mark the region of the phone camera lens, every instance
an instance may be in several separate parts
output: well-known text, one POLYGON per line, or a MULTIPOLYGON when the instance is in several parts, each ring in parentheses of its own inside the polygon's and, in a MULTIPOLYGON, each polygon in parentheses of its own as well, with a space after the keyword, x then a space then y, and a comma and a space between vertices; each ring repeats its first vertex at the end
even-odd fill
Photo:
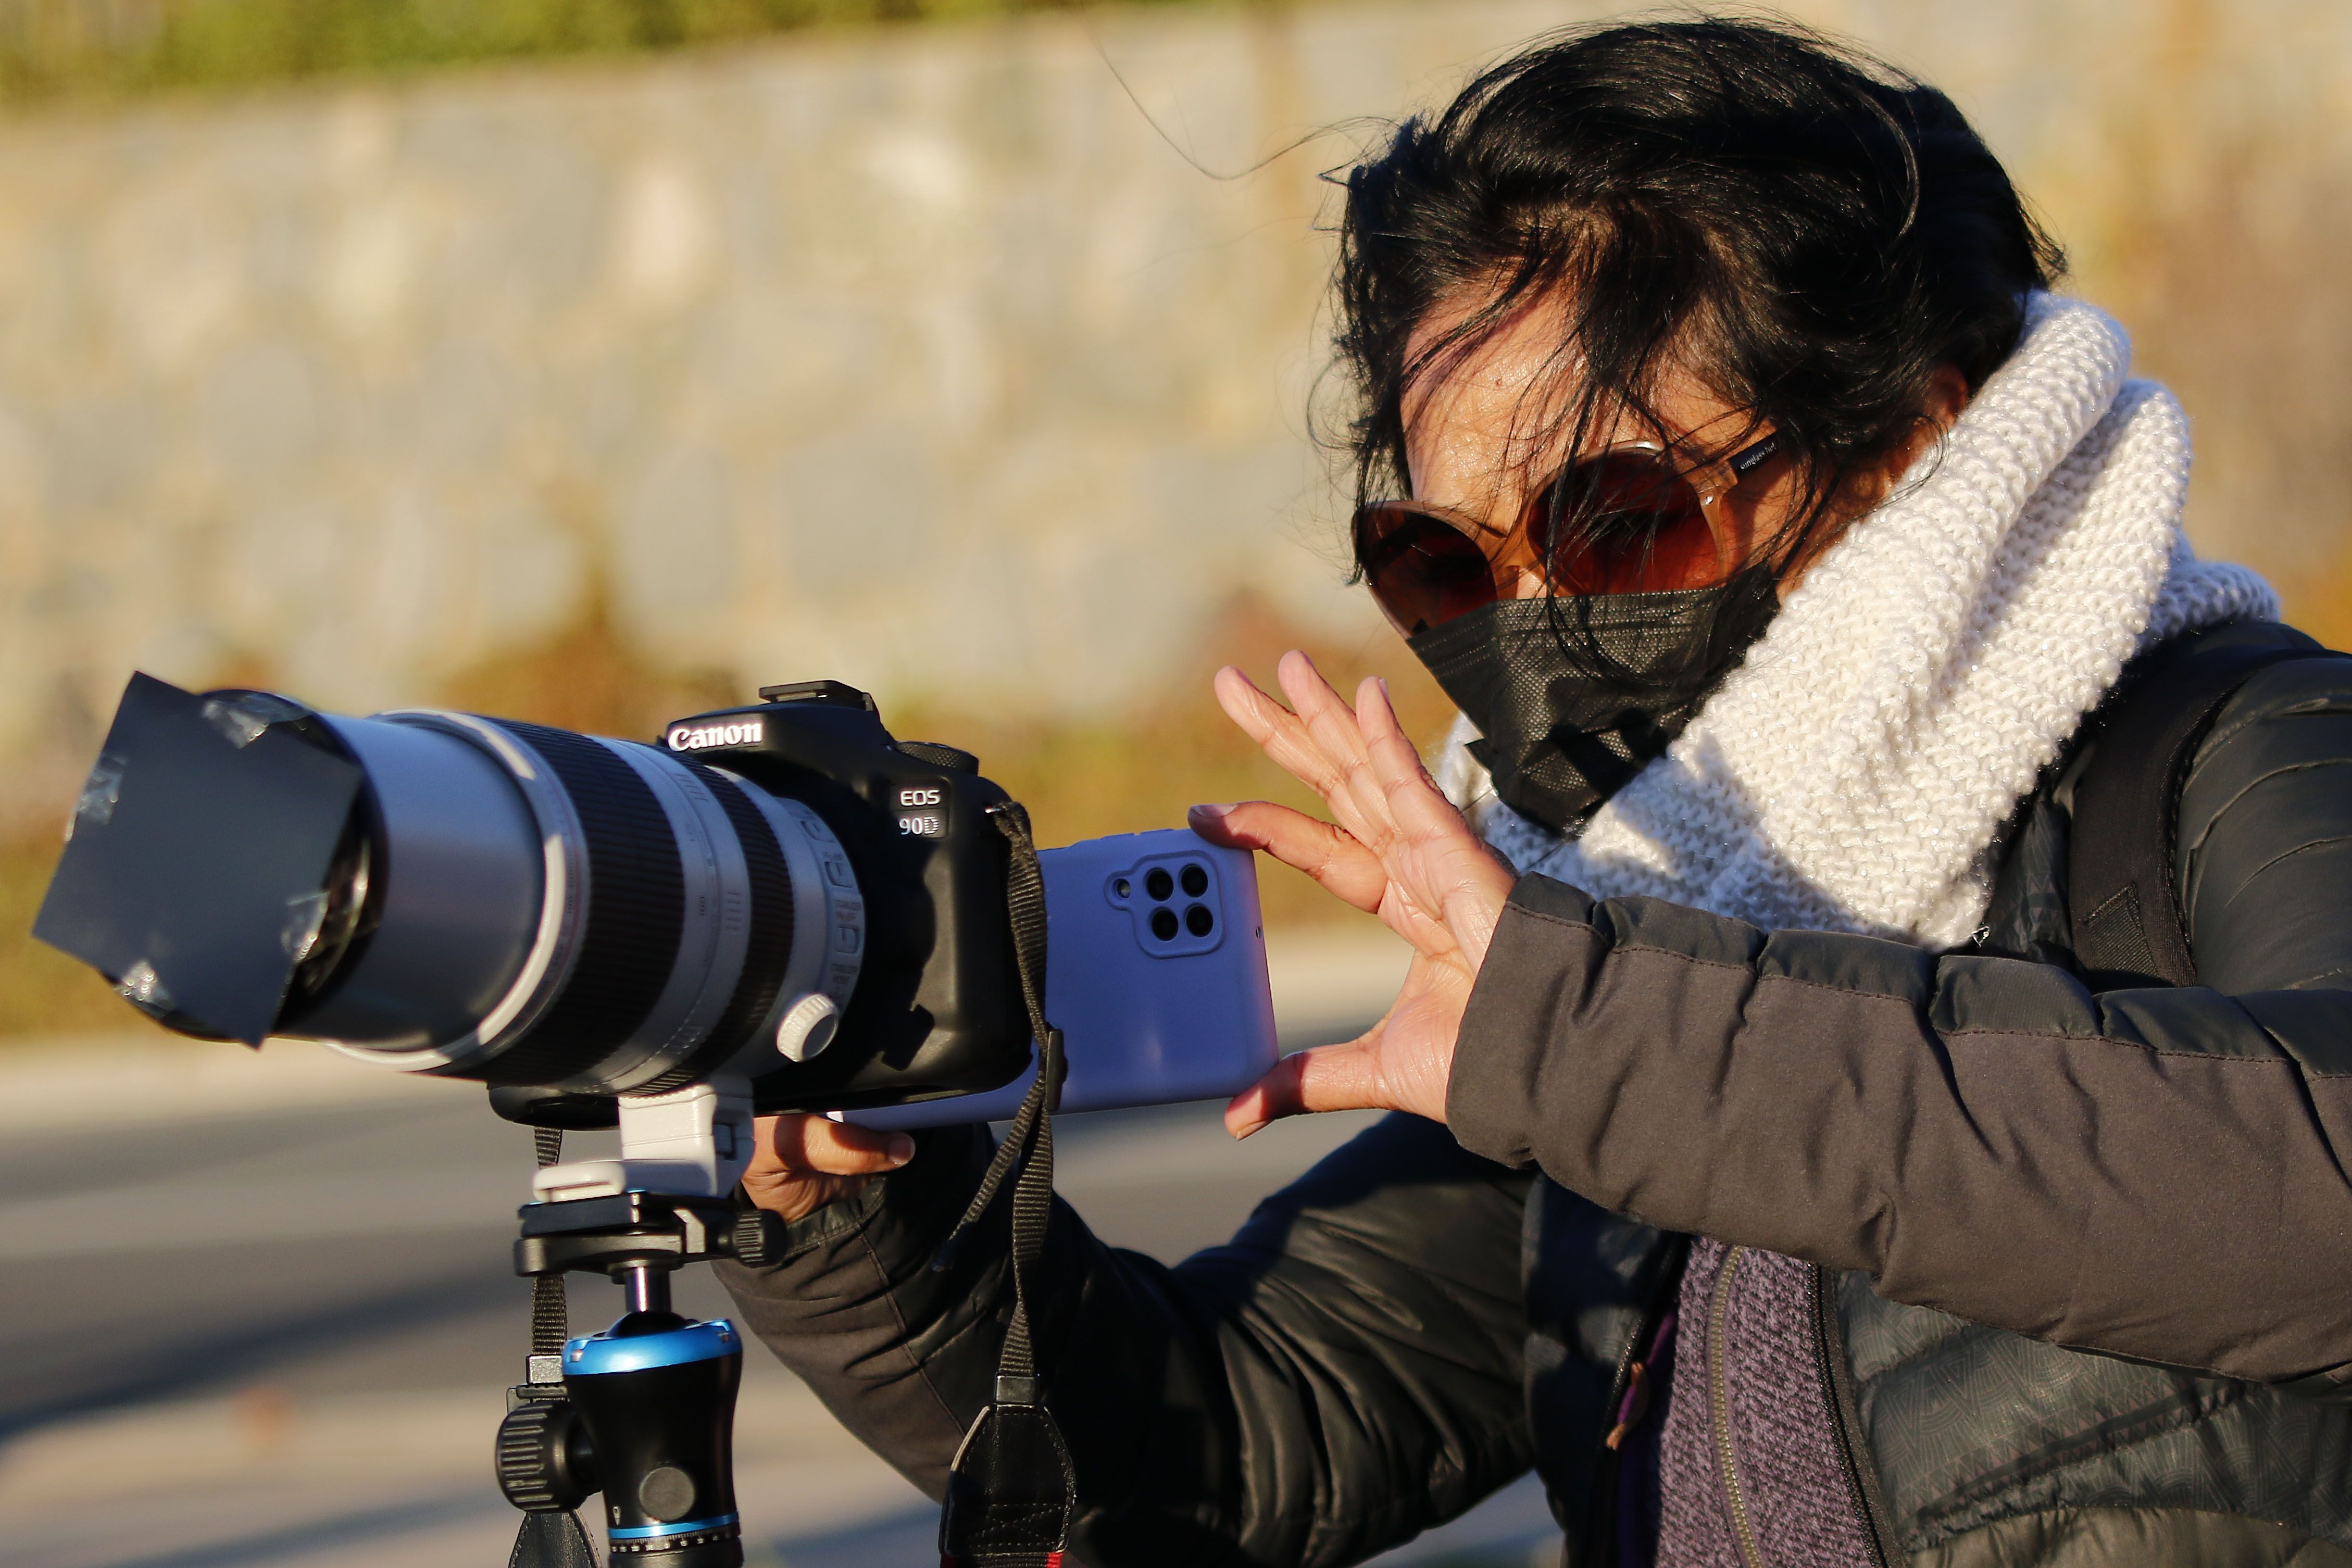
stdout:
POLYGON ((1150 928, 1155 937, 1161 941, 1171 941, 1177 936, 1179 929, 1179 919, 1173 911, 1163 907, 1154 911, 1150 918, 1150 928))
POLYGON ((1186 894, 1194 898, 1200 898, 1206 894, 1209 883, 1207 873, 1202 866, 1195 863, 1184 865, 1181 873, 1181 885, 1186 894))
POLYGON ((1213 914, 1205 904, 1194 904, 1188 908, 1185 915, 1185 926, 1194 937, 1205 937, 1213 931, 1214 924, 1213 914))
POLYGON ((1123 877, 1115 880, 1112 885, 1114 895, 1124 900, 1131 895, 1132 886, 1129 879, 1123 877))
POLYGON ((1145 887, 1151 900, 1155 902, 1164 902, 1171 896, 1174 889, 1173 880, 1166 868, 1155 867, 1147 873, 1145 880, 1145 887))

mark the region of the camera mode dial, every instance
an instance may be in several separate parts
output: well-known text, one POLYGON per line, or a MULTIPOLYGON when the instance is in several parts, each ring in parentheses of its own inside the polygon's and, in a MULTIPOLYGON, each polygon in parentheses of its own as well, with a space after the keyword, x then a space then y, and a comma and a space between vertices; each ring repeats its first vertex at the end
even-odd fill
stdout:
POLYGON ((940 743, 918 740, 903 740, 896 743, 896 747, 901 754, 933 767, 961 773, 978 774, 980 766, 978 757, 968 751, 940 743))

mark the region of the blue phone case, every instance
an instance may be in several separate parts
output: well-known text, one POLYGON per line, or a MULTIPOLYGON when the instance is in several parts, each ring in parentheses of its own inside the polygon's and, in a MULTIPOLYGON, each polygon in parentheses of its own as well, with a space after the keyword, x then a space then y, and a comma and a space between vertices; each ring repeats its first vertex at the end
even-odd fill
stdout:
MULTIPOLYGON (((1048 925, 1046 1018, 1064 1033, 1068 1062, 1060 1108, 1065 1113, 1227 1097, 1257 1080, 1278 1058, 1254 858, 1250 852, 1212 845, 1187 829, 1105 837, 1041 852, 1048 925)), ((1034 1077, 1034 1067, 998 1090, 894 1107, 835 1113, 863 1125, 891 1130, 1009 1118, 1014 1113, 1034 1077)))

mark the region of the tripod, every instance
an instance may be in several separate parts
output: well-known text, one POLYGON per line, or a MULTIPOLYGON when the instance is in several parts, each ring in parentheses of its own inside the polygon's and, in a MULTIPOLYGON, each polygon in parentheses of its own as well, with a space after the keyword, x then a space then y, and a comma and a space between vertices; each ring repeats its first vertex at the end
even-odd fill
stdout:
MULTIPOLYGON (((495 1453, 499 1487, 526 1517, 509 1568, 593 1568, 594 1560, 575 1511, 591 1492, 603 1492, 610 1559, 647 1568, 740 1568, 744 1560, 732 1479, 731 1425, 741 1370, 741 1336, 730 1322, 690 1321, 670 1310, 670 1274, 682 1265, 726 1256, 761 1266, 779 1251, 782 1224, 772 1216, 706 1193, 646 1190, 629 1185, 620 1190, 535 1202, 521 1208, 515 1271, 536 1281, 528 1382, 511 1388, 495 1453), (627 1312, 603 1333, 567 1339, 561 1277, 573 1271, 603 1272, 625 1289, 627 1312)), ((541 1125, 540 1192, 579 1191, 600 1174, 609 1185, 649 1179, 646 1163, 629 1159, 631 1103, 622 1101, 624 1160, 555 1167, 561 1131, 541 1125)), ((731 1146, 699 1177, 677 1182, 703 1187, 735 1178, 731 1146)), ((564 1106, 523 1106, 528 1113, 562 1115, 564 1106)), ((683 1173, 670 1161, 652 1179, 683 1173)))
MULTIPOLYGON (((743 1558, 731 1478, 731 1414, 741 1371, 740 1337, 729 1322, 690 1322, 669 1311, 668 1273, 686 1263, 728 1255, 758 1268, 782 1260, 784 1228, 772 1214, 740 1210, 727 1196, 751 1159, 752 1101, 749 1082, 726 1076, 667 1094, 618 1097, 621 1158, 557 1166, 562 1127, 611 1125, 611 1100, 542 1090, 492 1090, 499 1113, 538 1127, 541 1165, 516 1248, 516 1271, 536 1279, 530 1382, 512 1390, 498 1448, 501 1490, 527 1516, 509 1568, 596 1568, 574 1510, 592 1490, 604 1493, 610 1555, 645 1568, 740 1568, 743 1558), (631 1311, 604 1333, 567 1341, 561 1278, 576 1269, 604 1272, 626 1288, 631 1311)), ((1062 1035, 1045 1018, 1045 907, 1043 882, 1025 810, 1009 801, 988 809, 1012 847, 1008 912, 1039 1071, 972 1199, 931 1264, 940 1270, 1002 1191, 1011 1188, 1013 1305, 992 1399, 974 1418, 950 1468, 940 1535, 940 1560, 950 1568, 1053 1568, 1061 1563, 1076 1502, 1075 1469, 1046 1399, 1030 1327, 1028 1279, 1042 1254, 1052 1201, 1052 1119, 1066 1065, 1062 1035)))

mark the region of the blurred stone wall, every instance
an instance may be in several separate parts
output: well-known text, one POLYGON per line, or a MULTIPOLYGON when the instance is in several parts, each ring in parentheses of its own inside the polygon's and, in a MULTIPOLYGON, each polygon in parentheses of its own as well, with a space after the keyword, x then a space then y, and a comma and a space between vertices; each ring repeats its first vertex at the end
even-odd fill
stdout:
MULTIPOLYGON (((184 683, 263 680, 338 707, 432 699, 477 667, 562 639, 595 614, 649 667, 729 687, 823 674, 995 716, 1103 714, 1154 694, 1241 593, 1319 635, 1376 634, 1336 561, 1336 506, 1304 414, 1319 363, 1330 189, 1317 174, 1513 41, 1605 10, 1590 3, 1445 2, 1121 13, 797 38, 712 55, 479 72, 0 120, 0 820, 55 816, 134 664, 184 683)), ((2200 421, 2197 528, 2207 544, 2278 571, 2311 604, 2338 567, 2352 456, 2352 8, 2336 0, 1805 0, 1798 14, 1857 36, 1956 92, 2077 256, 2079 287, 2122 313, 2200 421)))

